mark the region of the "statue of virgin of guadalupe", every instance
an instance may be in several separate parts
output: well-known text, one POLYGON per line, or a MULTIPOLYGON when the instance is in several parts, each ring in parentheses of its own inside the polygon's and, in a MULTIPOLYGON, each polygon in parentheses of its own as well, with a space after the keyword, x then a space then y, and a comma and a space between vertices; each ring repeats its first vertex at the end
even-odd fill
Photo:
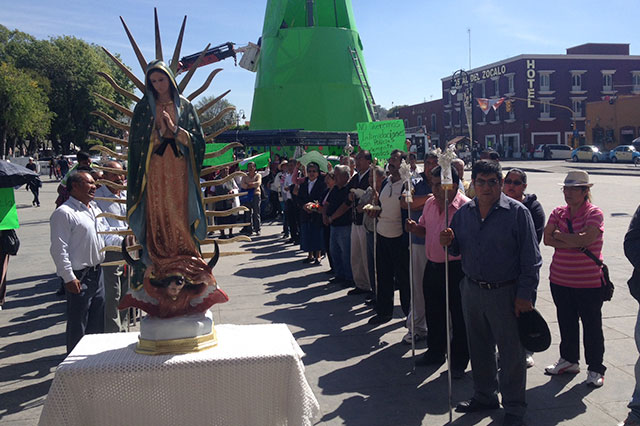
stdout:
POLYGON ((145 268, 141 286, 130 291, 121 303, 120 308, 137 307, 153 316, 165 318, 205 311, 214 304, 228 301, 228 297, 217 285, 210 266, 204 260, 200 251, 200 243, 206 238, 207 226, 199 180, 205 149, 205 140, 197 114, 192 104, 180 94, 171 69, 163 61, 155 60, 148 65, 145 75, 145 93, 134 109, 128 144, 128 169, 127 218, 129 225, 142 249, 141 260, 145 268))

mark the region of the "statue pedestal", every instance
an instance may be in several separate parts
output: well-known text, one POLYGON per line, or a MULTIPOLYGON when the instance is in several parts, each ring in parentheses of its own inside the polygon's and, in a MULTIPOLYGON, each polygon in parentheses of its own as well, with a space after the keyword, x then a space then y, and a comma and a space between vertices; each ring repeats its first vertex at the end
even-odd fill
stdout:
POLYGON ((146 316, 141 320, 139 340, 135 350, 137 353, 150 355, 171 354, 179 354, 203 351, 217 345, 217 340, 211 311, 207 310, 206 313, 200 313, 171 318, 161 318, 146 316))

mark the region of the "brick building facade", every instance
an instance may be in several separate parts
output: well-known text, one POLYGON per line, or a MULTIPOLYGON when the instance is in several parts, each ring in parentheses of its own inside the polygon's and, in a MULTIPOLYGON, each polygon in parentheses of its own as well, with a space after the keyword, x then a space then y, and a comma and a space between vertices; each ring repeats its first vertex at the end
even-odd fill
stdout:
POLYGON ((520 153, 540 144, 557 143, 573 145, 592 141, 592 133, 586 133, 586 106, 588 102, 605 100, 623 95, 640 95, 640 56, 629 56, 629 44, 594 44, 590 43, 567 49, 566 55, 521 55, 467 71, 467 77, 454 82, 451 75, 442 79, 443 99, 406 107, 399 110, 399 117, 404 120, 407 128, 423 126, 433 142, 443 146, 444 142, 461 135, 469 135, 462 93, 471 85, 473 96, 473 137, 483 147, 495 147, 501 143, 505 153, 512 153, 512 157, 520 157, 520 153), (497 99, 502 98, 511 99, 510 112, 505 102, 496 110, 490 109, 487 115, 478 107, 477 98, 497 99), (461 84, 461 88, 452 96, 450 89, 461 84))

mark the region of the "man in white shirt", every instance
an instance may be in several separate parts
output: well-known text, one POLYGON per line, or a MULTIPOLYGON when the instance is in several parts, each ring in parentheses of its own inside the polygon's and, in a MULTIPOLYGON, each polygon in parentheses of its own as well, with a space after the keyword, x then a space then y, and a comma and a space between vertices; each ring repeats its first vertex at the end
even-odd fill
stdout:
POLYGON ((381 211, 372 211, 372 214, 378 214, 377 235, 378 240, 377 249, 377 263, 378 285, 376 297, 376 315, 370 318, 369 324, 376 325, 388 322, 392 319, 394 307, 394 289, 398 288, 400 292, 401 307, 405 316, 409 314, 410 306, 409 265, 408 240, 403 227, 400 199, 402 194, 403 182, 399 173, 399 169, 402 159, 406 160, 406 153, 395 149, 391 153, 388 163, 388 169, 391 174, 380 192, 379 199, 381 211))
POLYGON ((66 334, 67 350, 69 354, 83 336, 87 334, 104 332, 104 287, 100 281, 100 264, 104 259, 104 254, 100 251, 106 244, 117 245, 121 244, 122 237, 109 235, 104 238, 97 232, 108 230, 109 226, 104 218, 96 218, 102 212, 93 201, 96 189, 95 182, 88 172, 77 172, 69 176, 66 185, 71 197, 52 213, 50 220, 51 244, 50 252, 56 267, 57 275, 63 279, 67 293, 67 323, 66 334))
MULTIPOLYGON (((126 310, 120 311, 116 308, 128 290, 127 282, 123 274, 123 266, 102 266, 102 274, 105 291, 105 332, 110 333, 125 331, 126 310)), ((126 203, 115 202, 117 199, 126 201, 127 191, 106 185, 102 185, 95 192, 96 197, 113 199, 115 201, 100 200, 95 201, 102 212, 109 213, 121 217, 126 217, 127 210, 126 203)), ((122 185, 126 182, 122 165, 117 161, 110 161, 104 165, 109 168, 115 169, 113 173, 105 170, 103 178, 117 185, 122 185)), ((106 217, 109 226, 114 228, 127 229, 127 222, 114 217, 106 217)), ((123 259, 121 252, 107 251, 104 262, 118 261, 123 259)))

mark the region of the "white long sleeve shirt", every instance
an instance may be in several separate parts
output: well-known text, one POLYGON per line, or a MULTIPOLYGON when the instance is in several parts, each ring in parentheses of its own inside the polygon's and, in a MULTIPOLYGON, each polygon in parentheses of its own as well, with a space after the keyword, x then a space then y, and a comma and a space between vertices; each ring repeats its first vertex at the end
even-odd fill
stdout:
MULTIPOLYGON (((123 203, 112 202, 100 200, 95 200, 96 203, 102 212, 106 212, 126 217, 127 211, 127 206, 123 203)), ((110 191, 106 184, 96 189, 95 196, 100 197, 126 200, 127 196, 127 191, 120 191, 119 196, 110 191)), ((126 222, 111 218, 106 218, 109 226, 114 227, 122 228, 126 229, 127 225, 126 222)))
POLYGON ((50 231, 51 245, 50 252, 56 267, 57 275, 61 277, 65 283, 77 279, 73 271, 95 266, 104 261, 104 254, 99 251, 107 245, 120 245, 123 237, 115 235, 101 235, 97 232, 112 229, 105 218, 95 218, 101 211, 95 202, 90 202, 88 207, 73 197, 70 197, 67 201, 54 211, 50 218, 50 231))

